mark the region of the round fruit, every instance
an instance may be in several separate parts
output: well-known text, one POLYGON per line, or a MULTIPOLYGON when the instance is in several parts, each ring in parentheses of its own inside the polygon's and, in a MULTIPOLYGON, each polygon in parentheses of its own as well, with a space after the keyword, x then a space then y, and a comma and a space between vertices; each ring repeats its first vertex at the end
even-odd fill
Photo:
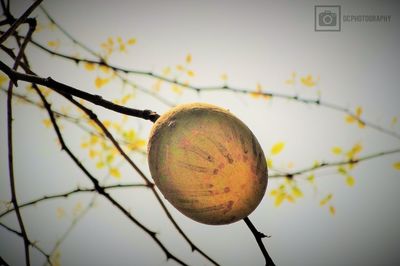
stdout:
POLYGON ((151 132, 148 147, 148 158, 150 170, 156 185, 168 201, 182 213, 192 219, 201 223, 218 225, 235 222, 249 215, 259 204, 265 193, 268 177, 267 167, 264 154, 256 138, 245 124, 228 111, 213 105, 201 103, 191 103, 177 106, 161 116, 155 123, 151 132))

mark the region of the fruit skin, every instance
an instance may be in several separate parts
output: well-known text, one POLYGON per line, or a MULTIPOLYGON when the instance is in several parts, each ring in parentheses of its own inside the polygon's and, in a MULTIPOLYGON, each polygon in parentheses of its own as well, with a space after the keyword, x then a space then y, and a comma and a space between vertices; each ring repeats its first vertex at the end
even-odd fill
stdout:
POLYGON ((264 154, 256 138, 245 124, 228 111, 213 105, 202 103, 192 103, 177 106, 161 116, 154 125, 151 131, 148 146, 148 160, 151 174, 156 185, 168 201, 181 212, 188 217, 201 223, 219 225, 233 223, 249 215, 258 205, 265 194, 268 178, 267 166, 264 154))

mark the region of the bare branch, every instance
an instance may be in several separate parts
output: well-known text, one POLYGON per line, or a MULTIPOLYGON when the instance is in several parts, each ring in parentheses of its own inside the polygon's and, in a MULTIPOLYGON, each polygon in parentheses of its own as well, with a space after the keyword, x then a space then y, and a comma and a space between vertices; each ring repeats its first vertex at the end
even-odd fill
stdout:
POLYGON ((39 6, 42 1, 43 0, 36 0, 11 26, 7 31, 0 36, 0 44, 2 44, 8 37, 14 33, 20 24, 24 22, 33 11, 33 10, 39 6))
POLYGON ((318 169, 332 167, 344 165, 353 165, 363 161, 365 161, 379 157, 396 153, 400 153, 400 148, 396 148, 396 149, 375 153, 361 157, 357 159, 352 159, 333 162, 322 162, 317 165, 298 170, 292 172, 282 173, 271 175, 269 175, 269 178, 277 178, 286 177, 290 179, 295 177, 318 169))
MULTIPOLYGON (((346 114, 354 118, 354 120, 361 124, 374 129, 397 139, 400 139, 400 134, 396 132, 380 126, 374 123, 361 118, 348 108, 316 98, 317 99, 309 98, 304 98, 297 95, 292 95, 274 92, 260 91, 254 91, 244 88, 239 88, 226 85, 222 86, 213 86, 203 87, 192 85, 173 79, 161 75, 150 71, 138 70, 124 68, 118 67, 108 63, 102 59, 98 60, 93 60, 75 57, 63 54, 52 50, 32 40, 31 43, 44 51, 56 56, 78 63, 80 62, 100 65, 101 66, 105 66, 113 70, 117 73, 120 72, 128 74, 132 74, 150 77, 193 90, 199 92, 224 91, 229 91, 234 93, 238 93, 250 95, 256 95, 265 96, 273 98, 280 98, 302 103, 320 106, 346 114)), ((121 76, 118 76, 125 82, 129 82, 121 76)))
POLYGON ((273 261, 269 255, 262 241, 262 238, 266 236, 265 235, 257 230, 248 217, 243 218, 244 221, 251 231, 255 238, 258 245, 260 249, 261 250, 266 262, 266 266, 273 266, 275 265, 273 261))
MULTIPOLYGON (((45 257, 48 264, 52 265, 52 263, 50 259, 50 255, 48 254, 34 242, 30 241, 29 240, 29 245, 35 248, 36 249, 45 257)), ((7 230, 17 235, 22 238, 24 238, 23 237, 22 233, 17 231, 2 223, 0 223, 0 227, 1 226, 7 230)), ((1 259, 0 261, 1 262, 1 259)))
POLYGON ((31 74, 26 74, 12 70, 7 65, 0 61, 0 69, 15 83, 19 80, 41 85, 45 86, 64 95, 72 95, 108 109, 124 114, 152 121, 154 122, 159 116, 158 114, 150 110, 141 110, 130 108, 123 106, 115 104, 112 102, 105 100, 99 95, 94 95, 59 82, 49 77, 48 78, 44 78, 31 74))
MULTIPOLYGON (((12 105, 13 88, 13 84, 10 79, 8 88, 7 101, 7 121, 8 143, 8 159, 9 173, 11 196, 11 200, 13 204, 21 231, 24 242, 25 255, 25 259, 26 265, 30 266, 30 258, 29 245, 30 241, 27 235, 22 217, 18 205, 14 173, 13 154, 13 142, 12 137, 13 133, 12 122, 13 118, 12 117, 13 112, 12 105)), ((36 20, 31 20, 29 24, 29 29, 26 37, 23 42, 17 55, 13 66, 13 70, 16 70, 18 68, 21 58, 23 57, 25 48, 31 37, 34 31, 36 26, 36 20)))
MULTIPOLYGON (((91 193, 96 192, 96 188, 77 188, 67 192, 50 195, 47 195, 39 198, 19 205, 19 209, 34 205, 40 202, 59 198, 67 198, 72 195, 80 193, 91 193)), ((104 190, 120 188, 133 188, 131 187, 142 188, 149 187, 148 185, 144 184, 116 184, 118 185, 102 186, 104 190)), ((0 218, 11 212, 12 212, 16 209, 12 208, 0 214, 0 218)))
POLYGON ((93 183, 94 187, 98 193, 106 198, 113 205, 118 209, 128 218, 135 224, 151 237, 167 256, 167 259, 171 259, 177 262, 182 265, 188 265, 185 263, 170 252, 158 238, 155 232, 154 232, 149 229, 135 218, 123 207, 101 187, 97 179, 89 172, 72 152, 68 147, 65 142, 57 123, 53 113, 52 113, 50 104, 49 104, 44 96, 36 86, 36 90, 44 104, 45 107, 48 112, 50 119, 57 136, 62 148, 69 156, 74 162, 84 173, 89 179, 93 183))

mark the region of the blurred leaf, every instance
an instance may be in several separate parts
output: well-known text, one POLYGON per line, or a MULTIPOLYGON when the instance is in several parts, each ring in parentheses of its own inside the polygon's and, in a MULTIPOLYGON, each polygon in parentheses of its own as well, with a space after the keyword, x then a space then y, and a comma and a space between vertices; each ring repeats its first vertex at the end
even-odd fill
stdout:
POLYGON ((84 64, 84 68, 89 71, 91 71, 95 70, 95 64, 86 62, 84 64))
POLYGON ((104 78, 96 77, 95 81, 95 85, 97 89, 99 89, 105 85, 109 82, 109 78, 104 78))
POLYGON ((313 87, 315 86, 317 81, 311 76, 313 75, 308 75, 306 76, 301 78, 301 82, 304 86, 309 87, 313 87))
POLYGON ((346 179, 346 184, 351 187, 354 186, 355 182, 355 180, 353 176, 347 176, 346 179))
POLYGON ((190 64, 192 61, 192 57, 190 53, 188 55, 187 53, 186 59, 187 60, 185 60, 187 64, 190 64))
POLYGON ((4 82, 8 81, 8 77, 6 75, 0 74, 0 87, 4 82))
POLYGON ((292 192, 294 196, 298 198, 303 197, 303 193, 302 192, 299 188, 299 187, 296 186, 292 188, 292 192))
POLYGON ((324 198, 320 201, 320 205, 322 206, 326 205, 332 198, 333 196, 331 193, 329 194, 324 198))
POLYGON ((137 43, 135 42, 137 42, 135 38, 130 38, 127 42, 128 45, 133 45, 137 43))
POLYGON ((396 162, 393 164, 394 169, 399 170, 400 170, 400 161, 396 162))
POLYGON ((280 153, 283 149, 285 145, 285 143, 283 142, 279 142, 275 144, 274 144, 272 148, 271 149, 271 153, 272 155, 276 155, 280 153))
POLYGON ((111 167, 113 168, 110 168, 109 172, 111 176, 116 178, 119 179, 121 178, 121 174, 119 170, 120 169, 115 168, 111 167))
POLYGON ((336 146, 331 149, 332 153, 336 155, 340 155, 342 153, 342 149, 339 147, 336 146))
POLYGON ((332 216, 335 215, 336 211, 336 208, 334 206, 330 205, 329 207, 329 211, 332 216))
POLYGON ((279 193, 275 198, 274 204, 276 207, 280 206, 283 201, 285 198, 286 194, 284 193, 279 193))

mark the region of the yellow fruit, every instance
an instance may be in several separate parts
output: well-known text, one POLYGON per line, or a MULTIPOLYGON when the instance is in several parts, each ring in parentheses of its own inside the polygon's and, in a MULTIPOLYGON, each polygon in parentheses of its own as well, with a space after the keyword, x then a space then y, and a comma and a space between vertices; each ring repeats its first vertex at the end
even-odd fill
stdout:
POLYGON ((182 213, 192 219, 202 223, 215 225, 233 223, 249 215, 258 205, 264 196, 268 179, 267 166, 264 154, 256 138, 245 124, 228 111, 213 105, 201 103, 191 103, 177 106, 161 116, 153 126, 148 144, 148 158, 150 170, 156 185, 168 201, 182 213))

